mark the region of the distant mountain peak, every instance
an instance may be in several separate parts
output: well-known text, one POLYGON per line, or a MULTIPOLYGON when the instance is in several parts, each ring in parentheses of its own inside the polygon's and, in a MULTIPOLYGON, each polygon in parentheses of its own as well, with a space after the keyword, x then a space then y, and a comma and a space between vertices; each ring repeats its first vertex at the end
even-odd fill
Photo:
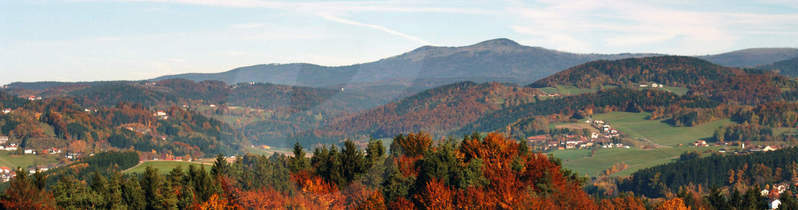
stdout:
POLYGON ((494 39, 481 42, 474 45, 475 46, 481 46, 485 47, 496 46, 521 46, 520 44, 512 40, 505 38, 496 38, 498 39, 494 39))

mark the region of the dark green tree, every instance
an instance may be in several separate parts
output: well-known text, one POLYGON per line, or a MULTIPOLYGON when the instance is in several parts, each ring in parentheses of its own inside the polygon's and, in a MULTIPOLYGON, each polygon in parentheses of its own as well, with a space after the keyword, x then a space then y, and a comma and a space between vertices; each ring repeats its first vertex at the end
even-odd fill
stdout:
POLYGON ((226 160, 222 154, 218 154, 214 163, 211 169, 211 173, 214 177, 223 176, 229 176, 231 171, 229 163, 226 160))
POLYGON ((299 142, 298 142, 294 144, 293 151, 293 156, 291 160, 290 166, 291 172, 296 172, 304 170, 310 168, 310 161, 306 156, 306 154, 303 148, 299 142))

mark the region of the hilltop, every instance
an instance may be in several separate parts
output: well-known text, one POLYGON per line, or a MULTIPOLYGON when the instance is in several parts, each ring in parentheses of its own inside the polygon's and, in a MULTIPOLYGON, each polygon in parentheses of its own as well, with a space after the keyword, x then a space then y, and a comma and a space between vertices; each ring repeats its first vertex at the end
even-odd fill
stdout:
POLYGON ((765 71, 748 70, 721 66, 697 58, 678 56, 660 56, 658 57, 634 58, 611 61, 595 61, 573 67, 533 83, 531 87, 549 87, 561 85, 570 85, 582 88, 594 88, 602 86, 641 87, 655 83, 670 86, 689 88, 688 94, 695 95, 705 95, 720 101, 730 101, 749 104, 754 104, 781 98, 783 88, 796 88, 796 83, 788 78, 771 72, 765 71))

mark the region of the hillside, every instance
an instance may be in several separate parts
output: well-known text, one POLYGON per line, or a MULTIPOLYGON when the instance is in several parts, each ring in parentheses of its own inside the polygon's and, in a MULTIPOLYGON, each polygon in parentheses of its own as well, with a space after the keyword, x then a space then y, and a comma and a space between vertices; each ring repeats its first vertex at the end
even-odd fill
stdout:
MULTIPOLYGON (((333 86, 355 83, 377 83, 384 84, 392 80, 415 81, 437 80, 436 86, 461 81, 486 82, 490 81, 522 83, 529 83, 569 67, 589 61, 601 59, 616 59, 632 57, 648 56, 652 54, 577 54, 521 45, 509 39, 494 39, 463 47, 447 47, 425 46, 403 54, 373 62, 353 65, 332 67, 301 63, 295 64, 270 64, 241 67, 226 72, 202 74, 196 73, 164 76, 153 79, 158 80, 180 78, 198 81, 207 80, 219 80, 232 84, 249 81, 289 85, 310 86, 314 87, 333 86)), ((408 87, 421 86, 424 82, 416 83, 412 82, 408 87)))
POLYGON ((194 111, 173 107, 163 110, 159 116, 156 111, 138 104, 122 103, 115 106, 103 107, 87 107, 76 103, 69 98, 52 98, 42 100, 30 101, 26 100, 20 104, 14 100, 3 100, 0 104, 15 104, 2 107, 10 109, 0 115, 0 135, 9 137, 11 143, 19 144, 21 148, 39 151, 51 148, 62 148, 70 152, 84 153, 95 149, 102 150, 111 148, 132 149, 145 152, 155 152, 179 156, 188 155, 198 157, 207 154, 226 153, 238 151, 242 138, 240 133, 221 121, 206 117, 194 111))
POLYGON ((758 66, 757 69, 776 71, 780 74, 787 76, 794 77, 798 77, 798 57, 780 61, 771 64, 760 66, 758 66))
POLYGON ((716 64, 733 67, 752 67, 769 64, 779 61, 788 59, 798 57, 798 49, 794 48, 751 48, 749 49, 738 50, 714 55, 698 56, 698 58, 704 59, 716 64))
POLYGON ((305 137, 298 137, 303 140, 316 138, 320 139, 335 140, 346 137, 390 137, 402 133, 423 131, 438 135, 442 135, 459 128, 487 113, 504 108, 534 102, 536 96, 542 94, 538 90, 524 87, 494 83, 485 83, 479 84, 471 82, 461 82, 432 89, 417 94, 370 110, 363 113, 337 120, 322 128, 312 132, 307 132, 305 137))
POLYGON ((716 100, 752 104, 778 99, 782 97, 782 88, 796 88, 796 83, 788 78, 766 71, 746 70, 721 66, 694 57, 670 56, 659 56, 661 57, 634 58, 611 61, 595 61, 573 67, 533 83, 531 87, 550 87, 562 85, 576 86, 582 88, 593 88, 610 85, 625 87, 636 87, 653 83, 663 84, 669 86, 689 88, 688 95, 705 95, 716 100))

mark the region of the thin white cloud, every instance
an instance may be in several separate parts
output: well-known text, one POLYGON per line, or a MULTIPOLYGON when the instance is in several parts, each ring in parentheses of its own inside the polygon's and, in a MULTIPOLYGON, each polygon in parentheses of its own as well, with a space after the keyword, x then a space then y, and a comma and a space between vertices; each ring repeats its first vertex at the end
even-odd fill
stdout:
POLYGON ((231 28, 236 29, 251 29, 260 28, 264 27, 264 24, 260 23, 242 23, 238 24, 234 24, 230 26, 231 28))
POLYGON ((319 16, 323 18, 331 21, 340 23, 345 24, 357 26, 366 27, 381 31, 394 35, 410 40, 426 45, 430 45, 431 43, 422 39, 418 37, 406 34, 383 26, 371 24, 363 23, 327 14, 319 14, 319 16))
POLYGON ((116 0, 126 2, 146 2, 167 3, 186 4, 212 6, 247 8, 264 8, 281 9, 311 12, 415 12, 438 13, 473 14, 490 15, 499 13, 495 11, 478 8, 445 7, 427 6, 418 2, 406 1, 329 1, 307 2, 277 1, 249 0, 116 0))
POLYGON ((560 1, 543 0, 530 4, 518 2, 507 9, 508 13, 518 17, 518 22, 512 24, 511 29, 517 33, 528 36, 526 39, 548 46, 552 46, 559 49, 592 52, 608 49, 621 50, 631 48, 666 48, 665 53, 687 54, 698 53, 713 53, 740 45, 739 41, 751 32, 780 35, 798 32, 798 14, 770 14, 750 12, 738 13, 714 12, 709 8, 699 11, 684 9, 677 9, 667 6, 668 2, 645 2, 626 0, 560 1))

